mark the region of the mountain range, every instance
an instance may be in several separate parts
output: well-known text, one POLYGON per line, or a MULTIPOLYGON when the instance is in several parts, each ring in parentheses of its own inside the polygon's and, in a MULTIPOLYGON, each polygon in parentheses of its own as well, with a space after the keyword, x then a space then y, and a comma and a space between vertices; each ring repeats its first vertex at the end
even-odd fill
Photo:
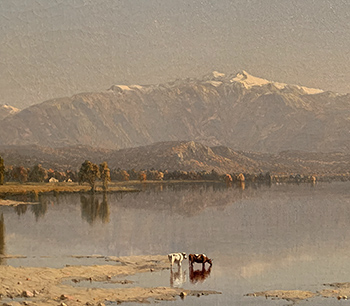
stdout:
POLYGON ((350 148, 350 94, 343 95, 297 85, 290 85, 255 77, 244 71, 229 76, 215 71, 201 78, 195 79, 183 79, 168 83, 153 85, 114 85, 104 92, 81 93, 74 96, 54 99, 0 116, 0 145, 36 145, 55 148, 69 146, 88 146, 115 150, 148 145, 159 142, 174 141, 194 141, 209 146, 225 146, 235 150, 276 153, 287 150, 296 150, 310 152, 348 152, 350 148))

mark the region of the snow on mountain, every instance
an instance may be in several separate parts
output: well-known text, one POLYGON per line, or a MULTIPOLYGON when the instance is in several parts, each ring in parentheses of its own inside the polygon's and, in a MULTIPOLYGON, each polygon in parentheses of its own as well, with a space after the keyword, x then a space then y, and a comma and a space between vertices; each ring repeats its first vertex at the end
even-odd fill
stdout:
MULTIPOLYGON (((295 85, 291 85, 284 83, 272 81, 258 77, 254 76, 250 74, 244 70, 243 70, 233 75, 227 75, 218 71, 214 71, 204 76, 200 81, 205 81, 215 87, 218 87, 224 83, 232 83, 236 82, 242 84, 246 89, 250 89, 253 87, 259 87, 267 85, 272 84, 279 89, 284 89, 289 87, 296 88, 303 91, 306 94, 315 94, 322 93, 323 90, 314 88, 310 88, 303 86, 295 85)), ((125 85, 113 85, 107 90, 117 92, 123 92, 139 90, 139 91, 144 90, 149 87, 153 88, 158 86, 125 85)), ((178 80, 166 84, 162 84, 163 87, 168 87, 177 86, 183 82, 183 80, 178 80)))
POLYGON ((6 104, 4 105, 0 104, 0 120, 4 118, 9 115, 12 115, 20 111, 20 110, 12 106, 6 104))
POLYGON ((319 89, 304 87, 306 86, 293 85, 289 85, 285 83, 276 82, 267 80, 262 78, 253 76, 251 75, 247 72, 243 70, 242 71, 238 73, 232 78, 231 78, 230 82, 238 82, 242 84, 248 89, 249 89, 255 86, 262 86, 270 84, 272 84, 279 89, 283 89, 289 86, 294 87, 295 87, 302 90, 307 94, 316 94, 321 93, 324 91, 320 89, 319 89))
MULTIPOLYGON (((231 82, 238 82, 242 84, 248 89, 254 86, 261 86, 266 85, 271 83, 271 82, 265 79, 259 78, 260 77, 255 77, 243 70, 235 75, 230 81, 231 82)), ((276 85, 279 84, 278 88, 282 88, 286 86, 286 84, 280 83, 276 83, 276 85)))
POLYGON ((305 87, 269 81, 265 79, 253 76, 245 71, 236 74, 226 75, 215 71, 202 78, 178 79, 172 82, 153 85, 113 85, 110 89, 103 92, 80 93, 70 97, 56 99, 29 107, 13 115, 8 115, 0 123, 0 145, 36 144, 54 147, 77 145, 86 145, 94 147, 117 149, 146 145, 156 142, 179 140, 193 140, 209 145, 222 145, 241 150, 265 152, 278 152, 291 149, 295 150, 325 152, 336 151, 347 152, 349 148, 350 114, 350 95, 339 95, 305 87))

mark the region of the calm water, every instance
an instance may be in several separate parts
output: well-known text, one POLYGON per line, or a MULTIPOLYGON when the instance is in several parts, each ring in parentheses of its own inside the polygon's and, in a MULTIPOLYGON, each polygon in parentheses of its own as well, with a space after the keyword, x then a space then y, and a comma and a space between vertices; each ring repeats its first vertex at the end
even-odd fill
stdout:
MULTIPOLYGON (((161 305, 285 305, 286 301, 274 301, 257 298, 243 297, 245 293, 273 289, 283 289, 320 290, 325 283, 350 281, 350 182, 346 183, 318 184, 314 186, 304 184, 300 185, 246 186, 245 190, 235 187, 199 184, 149 188, 139 193, 100 195, 94 197, 74 195, 54 197, 42 196, 38 205, 10 207, 0 207, 0 218, 2 213, 4 221, 0 221, 0 253, 28 256, 27 258, 2 260, 0 264, 61 267, 67 264, 105 264, 104 259, 77 259, 70 256, 100 254, 106 256, 161 254, 177 251, 184 251, 188 253, 204 253, 214 259, 212 270, 204 273, 196 271, 190 274, 186 260, 182 269, 171 274, 169 270, 127 277, 141 286, 178 286, 190 289, 207 289, 220 291, 224 294, 198 298, 191 297, 173 302, 162 302, 161 305)), ((340 301, 327 299, 315 299, 300 305, 339 305, 340 301)), ((201 266, 195 266, 195 270, 199 270, 201 266)))

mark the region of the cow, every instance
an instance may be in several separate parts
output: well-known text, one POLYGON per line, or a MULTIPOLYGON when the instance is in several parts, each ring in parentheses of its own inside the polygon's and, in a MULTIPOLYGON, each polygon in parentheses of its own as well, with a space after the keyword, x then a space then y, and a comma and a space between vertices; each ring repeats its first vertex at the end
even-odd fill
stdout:
POLYGON ((203 269, 204 267, 206 262, 207 263, 210 265, 211 268, 212 264, 212 259, 208 258, 205 254, 189 254, 188 259, 189 257, 189 263, 192 267, 194 263, 202 263, 203 269))
POLYGON ((187 259, 186 254, 185 252, 180 252, 182 253, 174 253, 168 254, 168 258, 170 263, 172 267, 174 263, 177 263, 179 267, 180 267, 183 260, 186 259, 187 259))

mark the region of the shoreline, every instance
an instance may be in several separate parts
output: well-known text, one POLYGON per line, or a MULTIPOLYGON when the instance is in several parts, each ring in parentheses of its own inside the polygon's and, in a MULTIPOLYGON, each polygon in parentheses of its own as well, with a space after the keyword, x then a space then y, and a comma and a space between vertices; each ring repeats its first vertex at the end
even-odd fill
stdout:
MULTIPOLYGON (((80 185, 77 183, 27 183, 23 184, 15 183, 7 183, 0 186, 0 205, 6 205, 4 201, 13 202, 18 202, 3 198, 14 196, 31 196, 35 203, 39 195, 48 194, 56 195, 61 194, 71 194, 75 193, 84 194, 92 194, 90 186, 86 184, 80 185)), ((103 191, 101 187, 93 193, 98 194, 118 192, 139 192, 140 190, 122 185, 112 184, 107 192, 103 191)), ((28 203, 24 201, 16 204, 28 204, 28 203)), ((29 204, 35 204, 31 202, 29 204)))
POLYGON ((108 190, 104 191, 101 184, 98 184, 94 192, 91 191, 91 187, 87 184, 69 183, 65 182, 53 183, 32 183, 32 182, 20 184, 21 183, 5 183, 4 185, 0 185, 0 206, 13 206, 39 203, 39 196, 44 195, 52 195, 57 196, 61 194, 91 194, 99 195, 124 192, 141 192, 147 186, 157 185, 162 186, 166 185, 187 184, 204 184, 208 183, 226 185, 227 188, 235 187, 243 189, 251 185, 281 185, 310 184, 314 186, 320 183, 342 182, 342 180, 322 180, 312 183, 306 181, 302 182, 286 181, 276 181, 272 182, 258 181, 232 182, 228 184, 222 181, 210 180, 174 180, 152 181, 144 181, 142 182, 134 180, 135 181, 112 181, 109 185, 108 190), (14 197, 19 197, 23 195, 25 200, 13 198, 14 197))
POLYGON ((134 286, 123 288, 104 289, 97 286, 93 288, 75 287, 74 284, 81 281, 100 282, 123 285, 124 284, 131 284, 123 278, 139 273, 151 273, 163 270, 169 269, 169 264, 167 256, 161 255, 156 255, 148 256, 141 256, 111 257, 109 259, 110 264, 89 266, 68 266, 59 269, 49 268, 18 267, 6 266, 0 266, 0 300, 3 306, 10 302, 10 305, 21 305, 25 302, 29 305, 69 305, 73 306, 84 305, 105 305, 106 301, 118 303, 129 302, 149 303, 151 299, 157 301, 164 300, 174 300, 188 296, 194 296, 198 297, 213 294, 221 294, 220 292, 209 290, 185 290, 181 288, 161 287, 140 287, 134 286), (112 279, 114 277, 122 277, 117 281, 112 279))
POLYGON ((143 187, 149 185, 158 185, 181 184, 208 183, 223 183, 218 181, 202 181, 173 180, 169 181, 147 181, 143 182, 137 181, 115 182, 111 182, 107 191, 103 190, 101 185, 99 184, 94 192, 91 191, 91 187, 87 184, 69 183, 64 182, 56 183, 22 183, 24 184, 16 183, 7 183, 3 185, 0 185, 0 206, 15 206, 21 204, 36 204, 39 195, 44 195, 75 194, 106 194, 122 192, 138 192, 142 191, 143 187), (18 201, 11 199, 6 199, 6 197, 11 197, 13 196, 30 196, 32 201, 18 201))
POLYGON ((246 297, 262 298, 274 300, 284 300, 296 303, 303 300, 309 301, 317 297, 322 298, 331 298, 341 300, 348 300, 350 297, 350 282, 343 283, 335 283, 323 284, 323 286, 328 287, 318 291, 292 290, 270 290, 251 293, 245 294, 246 297))

